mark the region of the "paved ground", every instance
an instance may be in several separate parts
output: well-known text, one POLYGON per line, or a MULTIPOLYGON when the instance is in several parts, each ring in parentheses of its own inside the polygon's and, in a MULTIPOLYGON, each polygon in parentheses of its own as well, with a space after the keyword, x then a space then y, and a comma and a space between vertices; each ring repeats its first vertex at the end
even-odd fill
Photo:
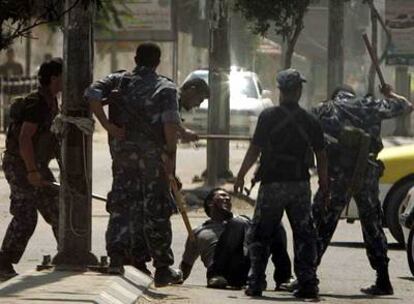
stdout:
MULTIPOLYGON (((363 246, 359 223, 351 225, 341 222, 334 237, 333 244, 329 249, 319 270, 319 275, 321 282, 321 301, 327 303, 412 303, 414 292, 414 280, 408 269, 405 251, 399 249, 387 231, 387 236, 390 243, 390 270, 395 289, 395 296, 378 299, 371 299, 358 292, 361 287, 371 284, 374 279, 374 272, 370 269, 363 246)), ((271 291, 273 284, 271 280, 272 266, 268 271, 269 291, 264 292, 265 297, 259 300, 252 300, 244 296, 243 292, 234 290, 222 291, 205 289, 205 270, 198 260, 190 277, 183 286, 149 290, 139 303, 233 303, 239 304, 254 301, 265 301, 298 302, 287 293, 278 293, 271 291)), ((40 262, 43 254, 56 254, 56 245, 49 227, 41 219, 33 237, 21 262, 16 268, 20 272, 31 270, 40 262)), ((181 147, 178 154, 178 173, 187 188, 200 186, 191 182, 193 175, 201 173, 205 167, 205 147, 201 146, 196 149, 189 147, 181 147)), ((94 191, 100 194, 104 194, 108 191, 111 181, 109 156, 103 138, 98 136, 95 140, 94 157, 94 191)), ((96 256, 105 255, 104 237, 108 216, 105 211, 103 203, 95 201, 93 207, 93 241, 92 248, 96 256)), ((8 212, 8 188, 0 170, 0 241, 10 220, 8 212)), ((172 218, 174 234, 173 247, 176 258, 176 265, 180 262, 186 236, 184 226, 178 215, 172 218)), ((236 173, 246 149, 246 143, 232 144, 231 169, 236 173)), ((206 219, 202 212, 192 211, 189 216, 194 227, 206 219)), ((246 204, 237 203, 237 212, 252 215, 252 208, 246 204)), ((292 246, 291 235, 289 235, 289 246, 290 252, 292 246)))

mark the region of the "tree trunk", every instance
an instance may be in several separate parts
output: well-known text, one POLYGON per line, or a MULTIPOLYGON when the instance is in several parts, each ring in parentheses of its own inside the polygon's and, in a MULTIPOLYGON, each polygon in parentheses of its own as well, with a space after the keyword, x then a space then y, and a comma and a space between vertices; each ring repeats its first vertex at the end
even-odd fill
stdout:
MULTIPOLYGON (((410 79, 408 71, 408 66, 397 66, 395 73, 395 90, 400 94, 407 97, 410 101, 410 79)), ((394 136, 412 136, 411 127, 411 114, 406 114, 396 118, 396 128, 394 132, 394 136)))
POLYGON ((328 85, 327 90, 327 96, 330 96, 336 87, 343 84, 344 58, 344 44, 343 46, 344 38, 344 0, 329 0, 329 19, 328 54, 328 70, 327 81, 328 85))
POLYGON ((295 28, 292 37, 287 38, 286 41, 286 49, 284 52, 283 61, 283 65, 284 69, 287 69, 291 67, 293 59, 294 51, 297 41, 302 31, 303 27, 303 20, 305 11, 303 11, 301 15, 295 20, 295 28))
POLYGON ((283 68, 286 69, 290 68, 292 66, 292 62, 294 51, 294 47, 296 46, 291 44, 293 43, 289 41, 286 44, 286 48, 284 56, 283 55, 284 60, 283 64, 283 68))

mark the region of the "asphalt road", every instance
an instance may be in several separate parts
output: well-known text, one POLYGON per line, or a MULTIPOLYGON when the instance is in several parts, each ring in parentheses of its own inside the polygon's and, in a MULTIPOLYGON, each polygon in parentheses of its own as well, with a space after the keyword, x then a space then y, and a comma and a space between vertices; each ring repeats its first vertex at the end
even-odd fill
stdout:
MULTIPOLYGON (((318 271, 320 281, 321 297, 320 301, 327 303, 413 303, 414 293, 414 279, 408 268, 405 251, 398 248, 390 234, 386 231, 390 246, 390 270, 395 292, 394 296, 379 298, 370 298, 360 293, 359 289, 373 283, 376 274, 371 270, 366 257, 359 222, 351 225, 341 221, 334 237, 332 246, 328 250, 318 271)), ((272 267, 268 266, 268 290, 264 294, 263 298, 253 300, 245 296, 242 291, 234 290, 214 290, 205 288, 205 269, 198 260, 190 277, 183 286, 149 290, 139 303, 232 303, 240 304, 255 301, 264 301, 299 302, 289 294, 272 291, 274 284, 271 279, 272 267)), ((16 266, 16 270, 21 273, 32 269, 41 262, 42 256, 47 254, 56 255, 56 243, 47 224, 40 218, 37 228, 20 263, 16 266)), ((200 186, 191 182, 193 176, 202 172, 205 167, 205 147, 201 146, 196 149, 188 146, 179 148, 178 157, 178 174, 187 188, 200 186)), ((97 193, 104 195, 109 190, 111 182, 110 161, 104 138, 99 135, 94 141, 93 190, 97 193)), ((108 217, 102 202, 93 201, 93 222, 92 241, 93 253, 98 256, 105 255, 104 233, 107 225, 108 217)), ((10 220, 8 193, 8 186, 0 170, 0 241, 10 220)), ((183 251, 186 233, 183 223, 178 216, 174 216, 172 220, 174 233, 173 248, 178 266, 183 251)), ((230 168, 236 173, 247 147, 245 143, 231 145, 231 155, 230 168)), ((190 213, 190 221, 195 226, 203 222, 205 217, 202 211, 194 211, 190 213)), ((253 209, 248 204, 237 204, 237 212, 252 216, 253 209)), ((289 231, 289 249, 292 255, 292 239, 289 231)))

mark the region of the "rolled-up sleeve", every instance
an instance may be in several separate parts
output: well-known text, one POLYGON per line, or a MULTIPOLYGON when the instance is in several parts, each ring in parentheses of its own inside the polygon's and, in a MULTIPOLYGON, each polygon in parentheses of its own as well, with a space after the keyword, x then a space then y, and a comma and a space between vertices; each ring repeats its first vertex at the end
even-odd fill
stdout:
POLYGON ((110 94, 112 90, 116 89, 117 85, 119 81, 120 74, 112 74, 102 79, 95 82, 91 85, 85 90, 84 97, 88 100, 95 100, 101 101, 105 98, 110 94))
POLYGON ((162 108, 161 119, 162 123, 173 123, 180 124, 181 122, 178 103, 177 93, 176 89, 172 89, 168 88, 169 89, 163 89, 159 94, 159 98, 162 104, 162 108))

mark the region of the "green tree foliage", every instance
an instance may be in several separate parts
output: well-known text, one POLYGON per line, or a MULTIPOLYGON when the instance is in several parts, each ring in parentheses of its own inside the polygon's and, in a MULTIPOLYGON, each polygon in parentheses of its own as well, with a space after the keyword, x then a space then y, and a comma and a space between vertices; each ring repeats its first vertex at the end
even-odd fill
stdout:
POLYGON ((114 24, 118 27, 122 27, 120 16, 129 13, 125 5, 126 0, 75 0, 70 7, 64 7, 65 0, 0 0, 0 50, 4 49, 11 45, 15 39, 22 38, 31 38, 31 30, 37 26, 44 24, 49 24, 53 26, 60 26, 63 22, 63 16, 77 5, 81 5, 86 9, 91 5, 95 5, 97 9, 96 18, 96 24, 99 29, 107 29, 107 24, 114 24))
POLYGON ((303 19, 311 0, 262 0, 258 1, 246 0, 235 0, 235 9, 241 11, 245 18, 252 23, 254 32, 262 35, 263 36, 271 29, 275 31, 277 35, 281 36, 287 47, 285 51, 284 62, 284 67, 287 68, 291 66, 291 62, 295 45, 304 25, 303 19))

